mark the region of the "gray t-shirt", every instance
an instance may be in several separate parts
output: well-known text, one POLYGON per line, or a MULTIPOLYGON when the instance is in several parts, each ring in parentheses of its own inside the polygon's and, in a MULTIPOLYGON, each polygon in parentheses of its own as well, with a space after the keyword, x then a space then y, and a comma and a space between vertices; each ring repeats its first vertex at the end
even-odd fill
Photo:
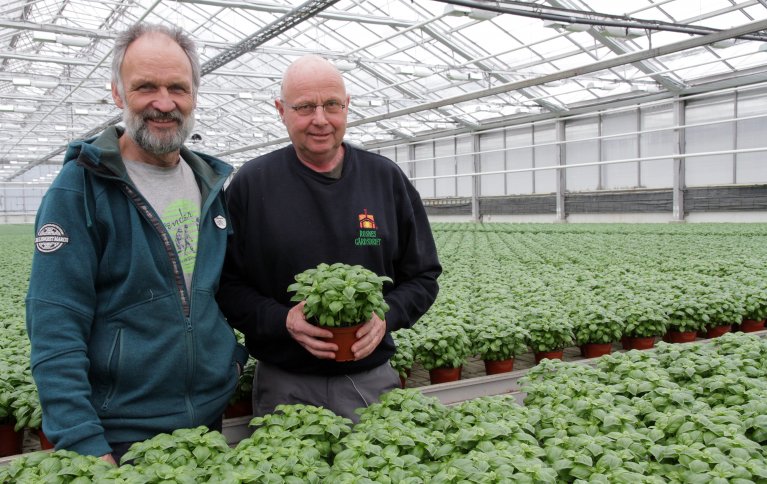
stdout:
POLYGON ((161 167, 131 160, 124 160, 128 175, 139 191, 147 200, 163 222, 177 250, 183 271, 187 290, 191 290, 191 282, 196 260, 199 221, 201 208, 201 195, 192 170, 182 158, 176 166, 169 168, 161 167))

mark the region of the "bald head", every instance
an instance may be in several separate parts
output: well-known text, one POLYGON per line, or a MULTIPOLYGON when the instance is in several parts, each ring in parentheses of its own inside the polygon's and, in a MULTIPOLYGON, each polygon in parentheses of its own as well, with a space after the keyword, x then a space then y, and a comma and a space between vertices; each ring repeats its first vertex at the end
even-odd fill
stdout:
POLYGON ((320 80, 338 83, 343 89, 345 98, 345 85, 340 71, 329 61, 317 55, 305 55, 295 60, 286 70, 283 74, 281 86, 281 96, 284 100, 287 94, 286 89, 290 90, 293 84, 315 83, 320 80))

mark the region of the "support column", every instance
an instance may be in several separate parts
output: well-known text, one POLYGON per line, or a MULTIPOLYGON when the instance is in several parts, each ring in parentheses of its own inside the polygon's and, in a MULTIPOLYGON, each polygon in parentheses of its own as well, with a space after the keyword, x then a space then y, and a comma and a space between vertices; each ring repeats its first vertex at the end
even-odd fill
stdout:
MULTIPOLYGON (((409 144, 407 148, 408 150, 408 168, 407 172, 409 178, 413 179, 416 175, 415 163, 412 161, 416 159, 415 154, 415 145, 409 144)), ((396 146, 395 149, 396 151, 396 146)))
MULTIPOLYGON (((685 158, 680 156, 673 157, 673 207, 672 222, 685 222, 684 201, 684 192, 686 187, 685 178, 685 158)), ((685 130, 684 126, 685 122, 685 103, 678 96, 673 103, 674 138, 674 155, 680 155, 686 152, 685 130)))
POLYGON ((556 169, 556 217, 555 222, 566 222, 566 216, 567 218, 565 203, 566 179, 566 175, 564 166, 566 165, 565 127, 564 120, 560 119, 556 121, 556 134, 557 148, 555 154, 557 166, 561 167, 556 169))
POLYGON ((479 198, 481 194, 481 181, 480 183, 481 164, 479 151, 480 147, 479 139, 479 135, 475 134, 472 136, 473 142, 473 166, 475 175, 472 176, 472 220, 475 222, 482 222, 482 214, 480 213, 479 198))

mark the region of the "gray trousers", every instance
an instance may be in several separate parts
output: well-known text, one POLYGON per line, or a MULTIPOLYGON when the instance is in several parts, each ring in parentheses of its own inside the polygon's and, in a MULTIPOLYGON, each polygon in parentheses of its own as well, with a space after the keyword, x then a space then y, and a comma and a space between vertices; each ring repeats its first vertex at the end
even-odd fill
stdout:
POLYGON ((280 404, 305 404, 323 407, 332 411, 336 414, 350 419, 355 423, 359 421, 359 415, 355 414, 356 409, 365 407, 378 401, 380 395, 394 388, 400 388, 399 376, 388 362, 371 370, 346 375, 330 376, 299 374, 284 371, 275 366, 259 361, 256 367, 253 384, 253 416, 263 416, 274 411, 275 407, 280 404))

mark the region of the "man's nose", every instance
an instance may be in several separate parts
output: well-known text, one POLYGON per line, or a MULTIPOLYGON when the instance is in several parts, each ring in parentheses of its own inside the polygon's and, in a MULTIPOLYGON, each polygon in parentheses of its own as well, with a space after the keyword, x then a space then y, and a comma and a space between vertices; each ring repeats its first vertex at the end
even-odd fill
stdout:
POLYGON ((320 125, 327 124, 327 119, 326 114, 322 105, 317 105, 312 116, 312 120, 313 124, 318 124, 320 125))
POLYGON ((158 97, 154 100, 153 105, 154 108, 162 112, 170 112, 176 109, 176 104, 172 99, 169 92, 166 88, 162 88, 158 90, 158 97))

